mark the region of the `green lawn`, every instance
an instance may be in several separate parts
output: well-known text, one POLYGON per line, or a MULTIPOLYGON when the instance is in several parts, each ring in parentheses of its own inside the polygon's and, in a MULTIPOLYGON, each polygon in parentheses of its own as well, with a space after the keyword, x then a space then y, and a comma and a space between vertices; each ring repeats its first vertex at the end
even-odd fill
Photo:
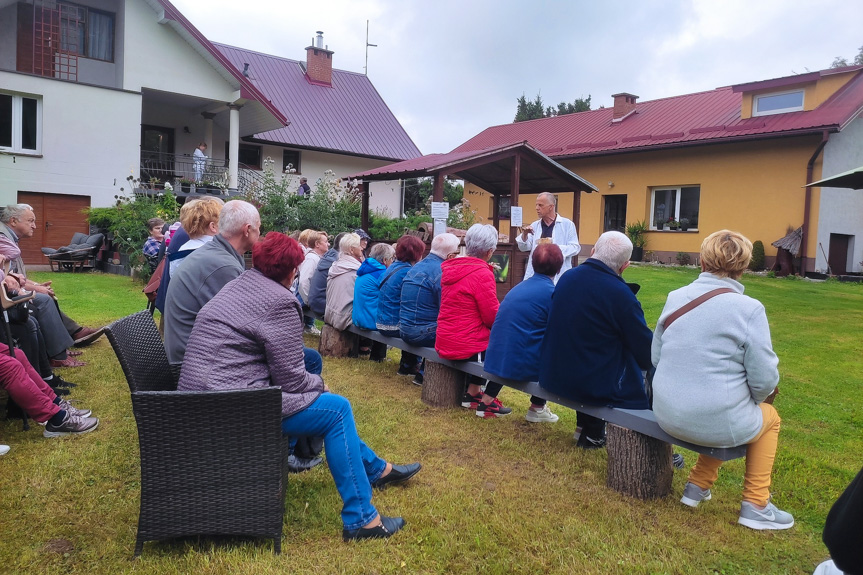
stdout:
MULTIPOLYGON (((391 363, 380 365, 361 360, 325 360, 324 378, 333 390, 352 399, 361 436, 383 456, 397 462, 422 461, 424 469, 409 485, 375 494, 375 503, 384 514, 401 514, 409 521, 406 529, 391 540, 346 544, 341 541, 340 502, 325 465, 290 479, 282 556, 273 556, 270 542, 239 539, 147 543, 140 559, 132 560, 139 496, 136 429, 122 372, 105 338, 86 351, 87 367, 65 370, 64 377, 81 385, 72 394, 102 419, 98 431, 78 438, 43 439, 39 425, 22 434, 19 421, 0 420, 0 439, 14 449, 0 460, 0 573, 198 573, 202 574, 333 573, 724 573, 809 573, 828 555, 819 537, 828 508, 863 464, 861 422, 863 402, 863 286, 745 276, 746 291, 766 305, 782 375, 781 392, 775 404, 784 419, 773 482, 774 502, 795 515, 797 525, 787 532, 755 532, 736 525, 744 465, 742 459, 725 465, 711 500, 695 511, 678 503, 686 472, 675 472, 675 495, 659 501, 635 501, 605 488, 606 451, 583 451, 573 448, 574 412, 553 406, 562 419, 552 426, 526 423, 527 396, 505 389, 500 398, 515 409, 510 418, 485 421, 464 410, 434 410, 420 402, 420 389, 395 374, 398 352, 390 351, 391 363)), ((95 326, 145 308, 140 286, 121 276, 44 274, 38 277, 53 280, 64 310, 83 323, 95 326)), ((643 285, 640 295, 650 325, 654 325, 668 292, 693 280, 696 271, 645 266, 628 269, 624 276, 643 285)), ((688 468, 695 460, 693 453, 684 452, 688 468)))

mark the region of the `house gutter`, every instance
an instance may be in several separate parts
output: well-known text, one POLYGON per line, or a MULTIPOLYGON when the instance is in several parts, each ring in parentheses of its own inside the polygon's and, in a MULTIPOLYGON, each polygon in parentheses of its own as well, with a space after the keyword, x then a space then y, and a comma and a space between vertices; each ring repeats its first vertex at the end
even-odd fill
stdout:
MULTIPOLYGON (((805 275, 806 262, 807 256, 807 239, 811 207, 812 187, 805 187, 805 194, 802 231, 801 238, 801 275, 805 275)), ((827 129, 822 132, 822 140, 816 148, 807 164, 806 177, 806 185, 813 183, 813 178, 814 164, 828 142, 830 133, 827 129)))

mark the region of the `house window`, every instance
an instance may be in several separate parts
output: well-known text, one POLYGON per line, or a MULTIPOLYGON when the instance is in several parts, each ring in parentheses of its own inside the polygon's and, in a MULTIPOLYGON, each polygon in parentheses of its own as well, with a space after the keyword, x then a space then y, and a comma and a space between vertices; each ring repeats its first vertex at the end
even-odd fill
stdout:
POLYGON ((665 187, 652 189, 651 196, 651 229, 659 229, 659 223, 664 224, 670 220, 679 221, 685 217, 688 221, 689 229, 698 229, 700 194, 700 186, 684 186, 682 187, 665 187))
POLYGON ((113 61, 114 18, 113 14, 85 7, 68 4, 60 4, 60 41, 62 50, 89 58, 107 61, 113 61))
POLYGON ((289 150, 283 150, 283 171, 287 169, 289 165, 294 169, 296 174, 302 174, 300 161, 301 159, 299 151, 289 150))
MULTIPOLYGON (((239 167, 249 169, 261 170, 262 166, 261 147, 243 143, 239 143, 238 158, 239 167)), ((229 142, 225 142, 225 158, 226 162, 230 160, 229 149, 230 147, 229 142)))
POLYGON ((38 154, 41 150, 41 99, 33 97, 4 93, 0 92, 0 151, 38 154))
POLYGON ((803 110, 804 92, 802 89, 791 91, 759 95, 754 97, 753 104, 753 116, 769 115, 803 110))

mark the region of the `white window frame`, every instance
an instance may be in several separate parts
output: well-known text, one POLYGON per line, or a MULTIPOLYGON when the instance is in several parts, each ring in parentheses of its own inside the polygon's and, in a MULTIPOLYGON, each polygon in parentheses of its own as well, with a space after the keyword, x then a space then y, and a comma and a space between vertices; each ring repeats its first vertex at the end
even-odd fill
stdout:
MULTIPOLYGON (((651 199, 650 204, 650 220, 649 229, 657 232, 657 229, 654 217, 655 211, 655 206, 656 192, 676 191, 674 209, 675 219, 679 220, 681 197, 682 199, 682 189, 696 187, 701 188, 700 184, 690 184, 692 185, 670 186, 659 186, 650 188, 651 199)), ((698 226, 689 227, 689 231, 698 231, 698 226)), ((699 220, 700 222, 700 194, 699 196, 699 220)), ((666 222, 668 217, 669 213, 666 217, 666 222)), ((668 229, 663 227, 663 230, 668 229)))
POLYGON ((14 153, 20 155, 41 155, 42 151, 42 106, 43 102, 42 97, 37 95, 16 93, 4 91, 0 91, 0 94, 12 97, 12 147, 0 146, 0 152, 14 153), (36 149, 23 149, 22 144, 21 132, 23 121, 23 98, 36 100, 37 104, 36 113, 36 149))
POLYGON ((752 116, 765 116, 804 110, 805 96, 805 90, 801 88, 799 89, 789 90, 777 92, 773 92, 757 95, 753 97, 752 106, 752 116), (801 94, 801 104, 797 106, 766 111, 758 111, 758 104, 760 99, 797 93, 801 94))

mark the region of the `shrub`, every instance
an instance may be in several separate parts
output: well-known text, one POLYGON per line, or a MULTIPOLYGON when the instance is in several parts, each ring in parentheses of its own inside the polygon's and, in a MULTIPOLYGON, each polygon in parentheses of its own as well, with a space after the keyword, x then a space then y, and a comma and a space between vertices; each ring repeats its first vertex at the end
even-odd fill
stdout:
POLYGON ((749 266, 749 270, 758 271, 764 269, 765 265, 765 253, 762 241, 758 240, 753 243, 752 257, 749 266))
POLYGON ((676 256, 676 260, 678 265, 682 266, 689 265, 691 257, 689 253, 685 252, 678 252, 676 256))
POLYGON ((415 215, 403 218, 390 218, 378 213, 371 213, 369 216, 369 233, 372 238, 376 240, 397 241, 404 233, 406 229, 414 230, 418 229, 419 225, 424 222, 431 222, 432 218, 428 215, 415 215))

